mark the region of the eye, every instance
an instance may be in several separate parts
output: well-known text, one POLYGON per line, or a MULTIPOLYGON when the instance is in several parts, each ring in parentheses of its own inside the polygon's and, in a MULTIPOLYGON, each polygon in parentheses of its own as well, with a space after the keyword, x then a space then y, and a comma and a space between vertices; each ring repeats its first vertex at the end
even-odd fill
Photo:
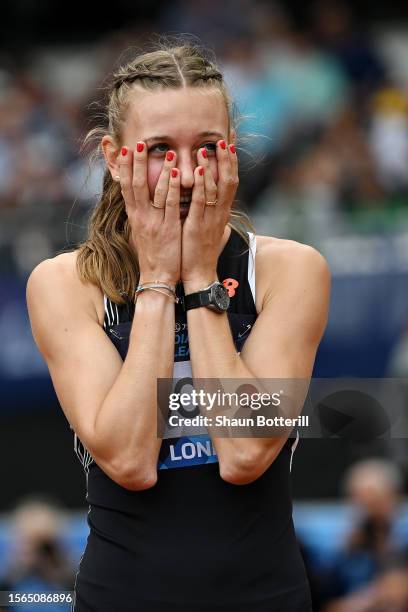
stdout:
POLYGON ((215 153, 216 151, 216 143, 214 142, 208 142, 210 143, 206 143, 203 145, 206 149, 208 154, 209 153, 215 153))
POLYGON ((154 153, 163 154, 167 152, 168 146, 166 143, 157 143, 159 144, 152 145, 148 150, 149 153, 154 153))

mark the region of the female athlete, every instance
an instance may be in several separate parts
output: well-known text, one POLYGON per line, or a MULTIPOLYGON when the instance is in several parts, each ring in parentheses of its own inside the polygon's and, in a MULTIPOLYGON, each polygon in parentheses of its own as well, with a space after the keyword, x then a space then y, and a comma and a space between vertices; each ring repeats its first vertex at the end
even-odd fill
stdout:
POLYGON ((313 248, 296 242, 254 234, 245 215, 234 207, 234 199, 238 183, 238 158, 231 104, 221 72, 199 47, 183 41, 139 55, 114 72, 107 102, 107 125, 95 133, 106 164, 102 194, 93 212, 86 241, 76 249, 41 262, 29 276, 27 299, 34 338, 46 361, 61 407, 74 433, 75 450, 85 469, 89 534, 75 580, 73 612, 310 612, 310 589, 293 527, 290 477, 292 457, 297 441, 287 435, 266 437, 215 436, 212 427, 199 435, 158 436, 157 381, 172 378, 180 383, 194 379, 309 379, 327 318, 330 276, 326 260, 313 248))

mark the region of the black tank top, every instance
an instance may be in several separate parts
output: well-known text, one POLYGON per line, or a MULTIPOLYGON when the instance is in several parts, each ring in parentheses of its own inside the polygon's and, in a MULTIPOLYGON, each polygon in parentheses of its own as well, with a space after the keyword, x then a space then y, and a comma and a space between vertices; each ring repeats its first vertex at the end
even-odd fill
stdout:
MULTIPOLYGON (((86 474, 86 499, 89 505, 88 520, 90 531, 85 551, 81 559, 75 586, 78 601, 90 600, 96 610, 159 612, 215 610, 240 612, 305 611, 310 607, 310 592, 293 525, 290 480, 292 457, 300 436, 296 431, 296 437, 288 439, 275 461, 261 477, 247 485, 233 485, 222 480, 219 474, 218 460, 209 435, 163 439, 158 464, 158 482, 151 489, 133 492, 118 485, 100 469, 75 433, 74 446, 86 474), (98 589, 104 593, 104 600, 95 605, 98 589)), ((255 305, 255 267, 256 237, 249 232, 250 249, 239 234, 233 229, 219 258, 217 270, 219 280, 227 287, 231 299, 227 314, 237 353, 241 349, 257 317, 255 305)), ((126 356, 134 311, 134 304, 116 305, 105 296, 104 330, 124 360, 126 356)), ((188 382, 191 376, 186 315, 176 303, 174 358, 174 378, 188 382)), ((179 295, 183 292, 182 285, 178 285, 179 295)), ((75 607, 79 612, 88 608, 75 607)))

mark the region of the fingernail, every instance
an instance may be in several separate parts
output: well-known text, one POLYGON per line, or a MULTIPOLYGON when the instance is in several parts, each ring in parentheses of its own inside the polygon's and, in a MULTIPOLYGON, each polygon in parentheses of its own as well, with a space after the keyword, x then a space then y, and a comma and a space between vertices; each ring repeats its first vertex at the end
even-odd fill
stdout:
POLYGON ((166 160, 168 161, 172 161, 174 158, 174 152, 172 151, 168 151, 166 154, 166 160))
POLYGON ((144 143, 140 142, 138 142, 137 145, 137 152, 141 153, 144 149, 144 143))
POLYGON ((178 169, 174 168, 171 170, 171 174, 172 178, 176 178, 178 175, 178 169))
POLYGON ((232 144, 231 143, 230 148, 231 153, 236 153, 236 148, 234 144, 232 144))
POLYGON ((226 148, 226 142, 223 140, 221 140, 219 144, 222 149, 225 150, 226 148))
POLYGON ((206 159, 207 159, 207 152, 205 148, 202 148, 201 151, 202 156, 206 159))
POLYGON ((126 147, 122 147, 121 154, 122 152, 122 156, 126 156, 127 154, 127 149, 126 147))
POLYGON ((199 167, 199 175, 202 176, 203 176, 204 172, 204 168, 203 167, 199 167))

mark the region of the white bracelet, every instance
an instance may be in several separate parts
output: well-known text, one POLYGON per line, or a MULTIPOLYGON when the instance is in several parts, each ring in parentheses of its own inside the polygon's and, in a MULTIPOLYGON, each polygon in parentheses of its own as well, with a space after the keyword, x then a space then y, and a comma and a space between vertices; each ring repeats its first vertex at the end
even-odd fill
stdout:
POLYGON ((145 290, 152 289, 150 290, 155 290, 165 295, 171 299, 174 299, 175 303, 178 303, 180 299, 176 296, 175 289, 168 285, 164 283, 144 283, 138 286, 135 292, 134 300, 135 304, 138 294, 145 290), (160 288, 166 289, 172 293, 172 295, 160 290, 160 288))

